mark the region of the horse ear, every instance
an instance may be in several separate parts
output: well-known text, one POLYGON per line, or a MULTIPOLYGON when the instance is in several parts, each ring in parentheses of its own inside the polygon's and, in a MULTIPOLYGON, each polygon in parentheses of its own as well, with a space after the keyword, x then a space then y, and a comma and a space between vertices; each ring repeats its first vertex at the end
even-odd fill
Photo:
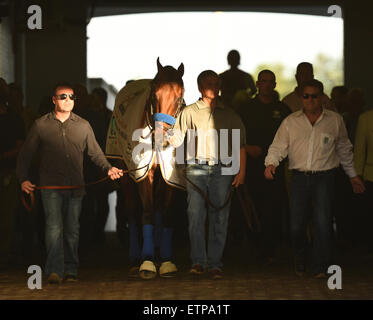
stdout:
POLYGON ((159 60, 159 56, 157 59, 157 66, 158 72, 162 71, 163 70, 163 66, 161 64, 159 60))
POLYGON ((178 71, 182 77, 184 74, 184 67, 183 63, 181 63, 177 70, 178 70, 178 71))

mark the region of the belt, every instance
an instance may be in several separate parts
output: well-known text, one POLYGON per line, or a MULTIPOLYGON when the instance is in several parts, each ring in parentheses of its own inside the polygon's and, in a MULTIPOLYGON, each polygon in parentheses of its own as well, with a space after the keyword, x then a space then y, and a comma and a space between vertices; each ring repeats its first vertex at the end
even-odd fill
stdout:
MULTIPOLYGON (((204 165, 213 166, 221 165, 222 166, 227 166, 224 164, 219 160, 220 161, 214 160, 216 161, 212 160, 205 160, 195 159, 194 162, 194 164, 204 165)), ((190 164, 192 163, 187 163, 190 164)))
POLYGON ((326 170, 312 171, 303 171, 297 170, 295 169, 291 170, 294 175, 301 175, 310 176, 321 175, 330 173, 334 172, 337 168, 333 168, 333 169, 326 170))

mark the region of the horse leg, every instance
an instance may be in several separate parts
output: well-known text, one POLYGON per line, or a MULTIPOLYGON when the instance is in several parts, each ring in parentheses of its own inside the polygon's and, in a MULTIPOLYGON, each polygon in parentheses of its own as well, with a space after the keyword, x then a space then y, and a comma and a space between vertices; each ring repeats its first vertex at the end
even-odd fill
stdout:
POLYGON ((171 187, 165 183, 163 179, 160 180, 160 189, 162 190, 163 198, 162 205, 163 203, 162 214, 162 224, 160 240, 160 257, 162 263, 160 269, 160 277, 173 277, 176 275, 177 269, 176 265, 171 262, 172 258, 172 247, 173 225, 174 227, 173 219, 173 215, 175 212, 175 190, 171 187))
POLYGON ((153 217, 153 174, 155 173, 151 169, 146 179, 138 183, 138 187, 139 193, 143 207, 142 221, 143 229, 143 236, 142 259, 143 263, 141 265, 139 270, 140 272, 140 277, 147 280, 155 278, 156 274, 156 268, 154 264, 154 252, 153 229, 154 220, 153 217))
MULTIPOLYGON (((141 257, 140 243, 138 231, 138 217, 140 212, 138 195, 136 186, 133 180, 127 175, 126 175, 121 178, 121 190, 123 202, 124 207, 127 214, 129 231, 129 255, 130 265, 129 276, 137 276, 139 268, 141 257)), ((124 220, 124 216, 125 213, 121 211, 121 215, 122 225, 124 220)))
POLYGON ((158 261, 160 257, 161 238, 162 234, 162 213, 161 209, 156 209, 154 216, 155 221, 154 224, 153 236, 155 249, 155 259, 158 261))

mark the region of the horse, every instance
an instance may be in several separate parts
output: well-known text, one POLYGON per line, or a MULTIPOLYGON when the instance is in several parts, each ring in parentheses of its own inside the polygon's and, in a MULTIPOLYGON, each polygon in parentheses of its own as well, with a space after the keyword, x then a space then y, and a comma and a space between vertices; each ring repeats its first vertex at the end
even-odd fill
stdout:
POLYGON ((164 138, 168 129, 172 129, 178 115, 185 104, 183 99, 184 87, 182 77, 184 73, 184 66, 182 62, 177 70, 171 66, 162 66, 158 57, 157 62, 157 73, 152 80, 140 80, 132 81, 124 86, 117 95, 113 115, 113 122, 109 131, 115 127, 115 139, 109 142, 117 147, 117 153, 122 155, 126 168, 131 173, 121 178, 121 189, 123 196, 124 207, 128 216, 130 265, 129 276, 139 276, 143 279, 152 279, 156 277, 157 271, 155 264, 155 232, 159 231, 160 254, 161 262, 159 273, 161 277, 174 277, 178 269, 172 261, 172 209, 175 187, 183 189, 182 183, 178 184, 178 170, 165 170, 170 161, 162 159, 165 154, 172 155, 173 149, 164 138), (156 230, 155 226, 161 216, 162 222, 161 230, 156 230), (137 152, 144 142, 147 148, 143 148, 142 152, 137 152), (137 140, 130 139, 135 135, 137 136, 137 140), (142 230, 142 242, 139 236, 142 230), (161 153, 160 149, 169 150, 161 153), (139 162, 134 161, 137 156, 139 162), (134 133, 139 130, 139 134, 134 133))

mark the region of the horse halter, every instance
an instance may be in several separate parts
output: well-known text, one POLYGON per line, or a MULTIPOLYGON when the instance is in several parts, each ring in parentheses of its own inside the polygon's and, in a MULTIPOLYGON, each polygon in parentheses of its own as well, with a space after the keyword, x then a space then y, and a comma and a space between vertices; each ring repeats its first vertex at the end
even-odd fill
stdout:
POLYGON ((173 128, 176 122, 176 119, 180 113, 182 109, 182 108, 185 104, 183 97, 184 95, 184 89, 183 87, 183 92, 180 98, 176 101, 177 107, 174 115, 171 115, 163 113, 157 112, 159 113, 154 113, 154 105, 157 105, 158 101, 156 96, 153 90, 152 91, 149 106, 148 112, 146 112, 146 116, 145 117, 147 126, 151 129, 150 135, 154 133, 155 128, 153 128, 151 119, 150 119, 149 115, 153 115, 152 118, 155 123, 157 121, 166 123, 170 126, 169 130, 173 128))
POLYGON ((156 121, 164 122, 172 126, 174 125, 176 121, 176 117, 174 117, 170 115, 163 113, 155 113, 153 116, 153 120, 156 121))

